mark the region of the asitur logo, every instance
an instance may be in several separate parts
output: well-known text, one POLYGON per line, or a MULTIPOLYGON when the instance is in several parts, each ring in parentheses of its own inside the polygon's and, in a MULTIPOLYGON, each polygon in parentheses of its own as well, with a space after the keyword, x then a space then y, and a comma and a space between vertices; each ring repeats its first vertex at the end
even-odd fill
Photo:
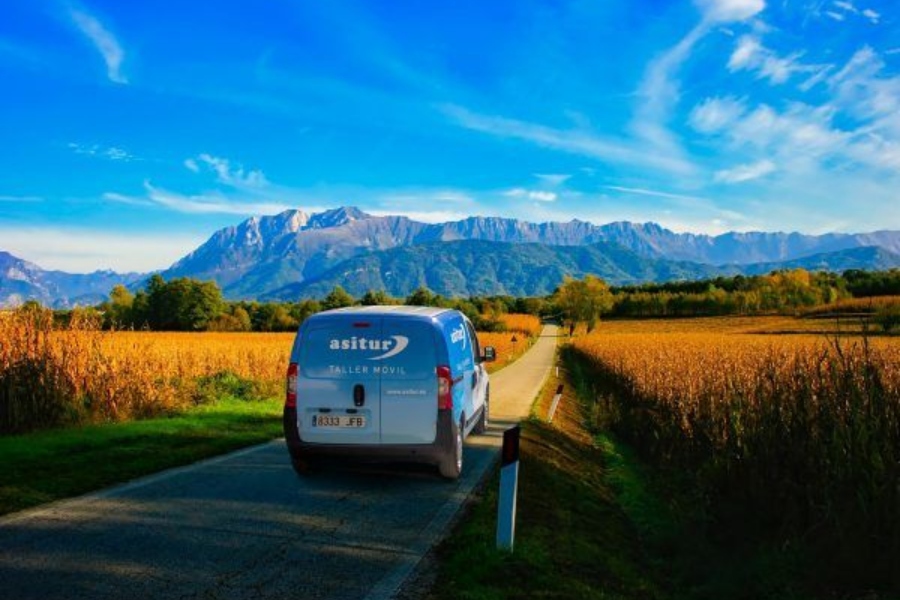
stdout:
POLYGON ((373 357, 367 357, 368 360, 381 360, 395 356, 402 352, 408 346, 409 340, 406 336, 394 335, 389 339, 373 339, 362 337, 353 337, 345 339, 331 339, 329 342, 329 350, 337 350, 362 351, 367 350, 384 351, 384 353, 373 357))
POLYGON ((464 351, 466 347, 466 338, 464 326, 460 324, 459 328, 451 330, 450 338, 452 343, 457 343, 462 340, 462 347, 464 351))

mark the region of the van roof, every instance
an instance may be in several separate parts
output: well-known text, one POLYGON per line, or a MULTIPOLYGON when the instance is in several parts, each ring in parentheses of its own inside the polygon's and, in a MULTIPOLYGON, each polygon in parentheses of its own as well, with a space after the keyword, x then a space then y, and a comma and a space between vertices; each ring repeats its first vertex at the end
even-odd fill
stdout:
POLYGON ((449 312, 453 309, 435 307, 421 306, 391 305, 376 305, 374 306, 358 306, 329 310, 317 314, 332 314, 359 315, 374 316, 403 315, 418 316, 426 318, 434 318, 440 315, 449 312))

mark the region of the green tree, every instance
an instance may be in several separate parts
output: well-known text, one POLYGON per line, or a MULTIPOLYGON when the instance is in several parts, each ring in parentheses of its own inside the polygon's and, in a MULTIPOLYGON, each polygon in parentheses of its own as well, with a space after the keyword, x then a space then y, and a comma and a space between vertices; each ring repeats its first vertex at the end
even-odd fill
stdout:
POLYGON ((122 328, 134 325, 134 318, 133 311, 135 296, 123 285, 120 284, 113 287, 109 295, 109 300, 101 305, 104 315, 104 327, 109 328, 122 328))
MULTIPOLYGON (((225 305, 221 291, 213 281, 202 282, 189 278, 177 278, 166 283, 161 276, 156 273, 148 282, 146 296, 146 320, 152 330, 166 330, 197 331, 207 329, 212 321, 225 312, 225 305)), ((137 296, 133 304, 137 304, 137 296)))
POLYGON ((553 301, 567 323, 572 325, 582 323, 587 324, 588 331, 593 329, 603 313, 608 312, 613 308, 614 299, 609 287, 602 279, 589 275, 582 280, 576 280, 570 277, 565 277, 563 283, 554 294, 553 301))
POLYGON ((374 291, 370 290, 365 293, 361 299, 361 304, 365 306, 384 305, 390 305, 397 304, 397 300, 388 295, 384 290, 376 290, 374 291))
POLYGON ((322 305, 318 300, 310 299, 306 299, 298 303, 293 304, 290 309, 290 313, 299 325, 310 316, 322 310, 322 305))
POLYGON ((353 305, 355 302, 354 298, 339 285, 336 285, 328 295, 324 299, 322 302, 322 308, 325 310, 348 307, 353 305))
POLYGON ((435 296, 427 287, 419 287, 407 297, 404 303, 409 306, 433 306, 435 302, 435 296))

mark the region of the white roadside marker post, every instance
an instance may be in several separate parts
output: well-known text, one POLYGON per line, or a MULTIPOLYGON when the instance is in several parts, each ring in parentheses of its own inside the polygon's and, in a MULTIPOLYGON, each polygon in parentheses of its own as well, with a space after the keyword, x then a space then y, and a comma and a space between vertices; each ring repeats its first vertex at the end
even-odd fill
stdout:
POLYGON ((548 415, 548 423, 552 423, 556 411, 563 392, 564 387, 561 383, 557 388, 556 392, 552 400, 551 406, 548 415))
POLYGON ((514 546, 517 484, 519 464, 519 453, 520 427, 516 426, 504 431, 501 465, 496 544, 498 549, 512 551, 514 546))

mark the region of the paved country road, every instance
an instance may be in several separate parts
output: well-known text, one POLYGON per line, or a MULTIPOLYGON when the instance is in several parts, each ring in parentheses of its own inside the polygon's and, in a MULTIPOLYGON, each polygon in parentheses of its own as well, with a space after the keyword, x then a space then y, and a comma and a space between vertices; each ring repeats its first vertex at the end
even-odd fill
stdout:
MULTIPOLYGON (((0 518, 0 599, 100 599, 129 598, 264 599, 285 598, 374 599, 391 597, 422 556, 444 533, 460 506, 495 461, 504 423, 496 422, 484 436, 472 437, 466 446, 463 476, 456 482, 443 481, 431 471, 390 468, 333 468, 303 479, 293 474, 282 439, 179 469, 171 470, 105 491, 0 518)), ((556 328, 548 325, 536 345, 518 361, 492 376, 492 419, 512 420, 527 415, 533 398, 551 367, 556 343, 556 328)))

